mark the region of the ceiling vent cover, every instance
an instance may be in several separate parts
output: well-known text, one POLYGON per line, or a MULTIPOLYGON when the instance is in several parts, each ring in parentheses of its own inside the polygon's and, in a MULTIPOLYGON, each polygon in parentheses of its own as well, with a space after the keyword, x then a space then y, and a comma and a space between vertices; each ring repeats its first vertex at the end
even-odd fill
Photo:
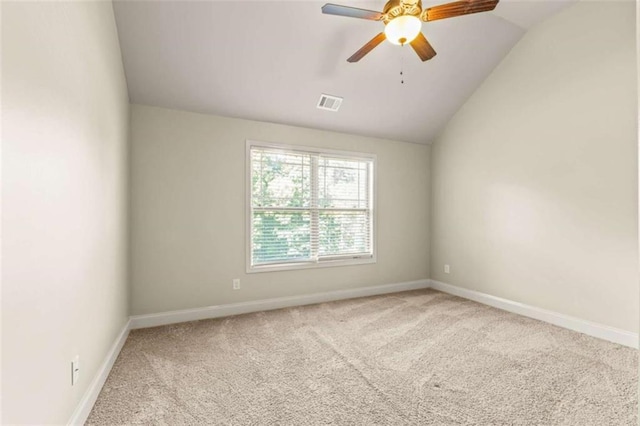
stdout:
POLYGON ((317 103, 317 108, 330 111, 337 112, 344 98, 325 94, 321 94, 318 104, 317 103))

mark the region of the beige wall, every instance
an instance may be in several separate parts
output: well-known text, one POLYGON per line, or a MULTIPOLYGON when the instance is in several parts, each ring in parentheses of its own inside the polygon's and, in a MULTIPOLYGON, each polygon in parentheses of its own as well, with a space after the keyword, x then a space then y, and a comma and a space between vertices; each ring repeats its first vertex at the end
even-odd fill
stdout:
POLYGON ((428 278, 428 226, 429 146, 424 146, 315 130, 132 105, 132 314, 142 314, 228 303, 409 281, 428 278), (377 225, 378 260, 375 264, 292 271, 245 274, 245 143, 247 139, 378 154, 377 225), (241 290, 232 290, 233 278, 241 278, 241 290))
POLYGON ((2 307, 2 424, 65 424, 96 374, 114 340, 126 323, 128 314, 128 291, 126 279, 127 149, 129 105, 111 2, 2 2, 2 307), (70 382, 71 358, 80 354, 81 372, 79 383, 72 387, 70 382))
POLYGON ((432 147, 431 277, 437 280, 630 331, 638 331, 637 132, 637 106, 634 2, 579 2, 530 30, 450 122, 432 147), (443 274, 443 264, 451 264, 451 274, 443 274))

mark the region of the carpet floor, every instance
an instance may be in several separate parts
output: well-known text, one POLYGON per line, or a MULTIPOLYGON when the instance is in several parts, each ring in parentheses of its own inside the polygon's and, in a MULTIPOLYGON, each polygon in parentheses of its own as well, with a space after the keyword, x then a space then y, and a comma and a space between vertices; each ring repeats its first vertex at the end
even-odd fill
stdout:
POLYGON ((86 423, 97 425, 134 424, 173 425, 460 425, 637 425, 637 351, 433 290, 414 291, 356 299, 132 331, 86 423))

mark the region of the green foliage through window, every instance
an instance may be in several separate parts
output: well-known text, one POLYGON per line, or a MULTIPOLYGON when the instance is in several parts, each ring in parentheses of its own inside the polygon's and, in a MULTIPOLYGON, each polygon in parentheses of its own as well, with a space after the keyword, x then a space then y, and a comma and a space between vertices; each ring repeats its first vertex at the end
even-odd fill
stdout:
POLYGON ((334 258, 372 256, 372 185, 373 161, 368 158, 351 158, 299 151, 275 149, 270 147, 252 146, 250 153, 251 187, 251 264, 256 265, 301 262, 315 262, 334 258))

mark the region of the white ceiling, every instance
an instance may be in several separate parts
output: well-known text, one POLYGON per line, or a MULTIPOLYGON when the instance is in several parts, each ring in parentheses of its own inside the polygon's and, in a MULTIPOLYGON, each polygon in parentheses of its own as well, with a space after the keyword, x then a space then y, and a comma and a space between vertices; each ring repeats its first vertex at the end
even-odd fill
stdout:
MULTIPOLYGON (((533 1, 501 0, 495 11, 424 23, 423 32, 438 54, 433 60, 422 63, 410 48, 383 43, 357 63, 347 63, 346 59, 383 29, 383 23, 321 14, 321 6, 326 2, 306 1, 214 1, 153 1, 127 0, 114 2, 114 7, 131 101, 135 103, 358 134, 418 143, 430 143, 439 131, 520 38, 529 27, 556 12, 573 0, 533 1), (316 109, 321 92, 345 97, 339 113, 316 109), (399 83, 401 66, 404 71, 404 84, 399 83)), ((381 11, 384 2, 330 0, 335 3, 381 11)), ((447 1, 423 2, 426 7, 447 1)))

